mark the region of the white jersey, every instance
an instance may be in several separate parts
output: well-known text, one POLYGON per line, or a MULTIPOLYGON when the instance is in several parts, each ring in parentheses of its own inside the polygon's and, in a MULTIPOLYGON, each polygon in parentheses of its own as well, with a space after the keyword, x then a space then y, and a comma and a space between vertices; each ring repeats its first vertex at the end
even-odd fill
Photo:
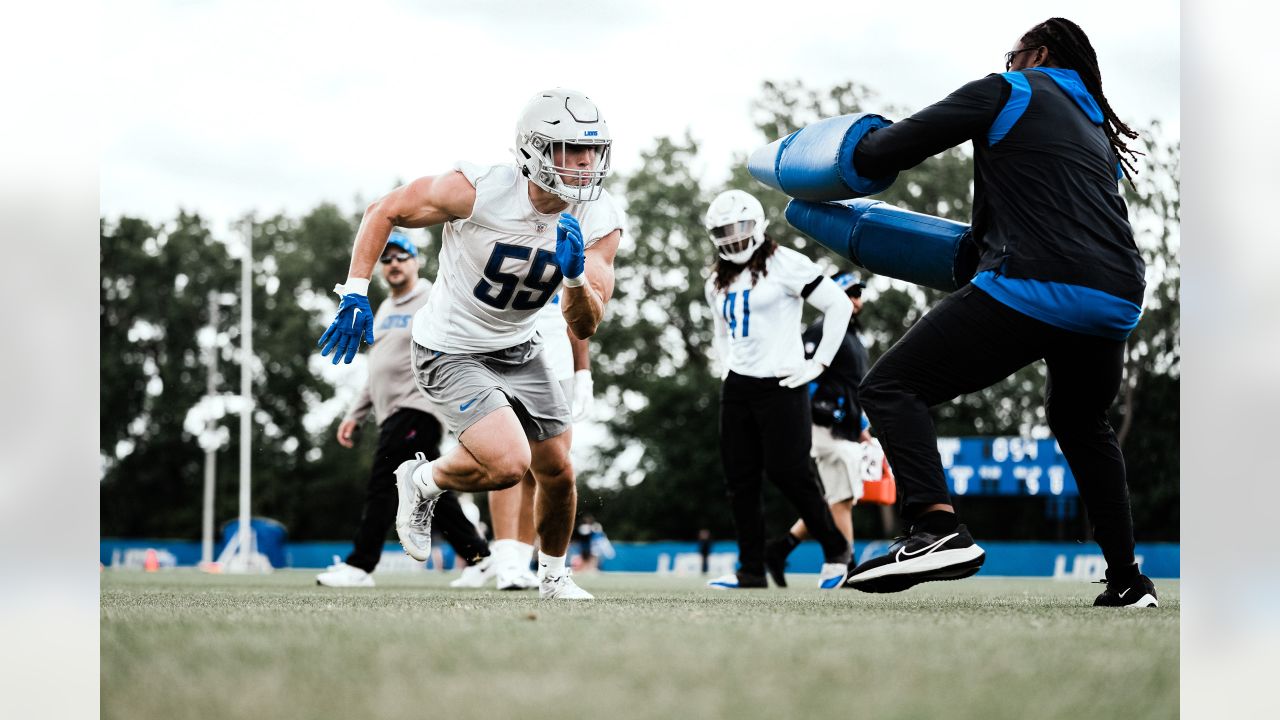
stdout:
POLYGON ((798 252, 780 245, 766 261, 766 274, 759 277, 753 287, 751 272, 745 267, 725 290, 716 290, 714 274, 706 283, 706 297, 712 311, 718 347, 723 348, 722 360, 730 370, 740 375, 760 378, 787 377, 805 363, 801 322, 804 301, 802 290, 824 276, 821 267, 798 252))
POLYGON ((571 380, 574 375, 574 364, 571 344, 567 332, 568 325, 563 315, 559 292, 537 313, 535 326, 544 343, 543 354, 557 381, 571 380))
MULTIPOLYGON (((438 275, 427 304, 414 315, 413 339, 422 346, 445 353, 484 353, 516 346, 533 338, 537 313, 556 293, 562 278, 554 259, 558 214, 537 213, 529 198, 528 182, 514 165, 482 166, 459 161, 455 166, 477 190, 472 216, 444 224, 438 275)), ((623 226, 623 214, 606 190, 594 201, 570 204, 564 211, 575 215, 582 229, 586 248, 623 226)))

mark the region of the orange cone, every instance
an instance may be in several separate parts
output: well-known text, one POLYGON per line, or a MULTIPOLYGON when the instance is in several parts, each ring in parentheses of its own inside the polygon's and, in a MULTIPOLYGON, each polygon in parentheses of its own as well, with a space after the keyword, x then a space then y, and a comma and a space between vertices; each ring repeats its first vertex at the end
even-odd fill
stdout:
POLYGON ((145 572, 157 572, 159 569, 159 564, 158 555, 155 549, 148 548, 145 555, 143 568, 145 572))

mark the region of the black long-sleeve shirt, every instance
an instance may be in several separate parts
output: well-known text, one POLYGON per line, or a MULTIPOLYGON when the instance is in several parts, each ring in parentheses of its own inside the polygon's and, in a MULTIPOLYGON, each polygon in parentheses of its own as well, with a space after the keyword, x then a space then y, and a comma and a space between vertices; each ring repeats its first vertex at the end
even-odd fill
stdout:
POLYGON ((855 149, 854 166, 863 177, 879 177, 916 166, 926 158, 967 141, 973 141, 975 166, 972 226, 981 256, 977 271, 994 270, 1008 277, 1071 284, 1095 289, 1134 303, 1142 303, 1145 266, 1136 247, 1125 204, 1117 188, 1117 159, 1100 124, 1090 118, 1086 106, 1094 101, 1087 95, 1069 94, 1047 73, 1029 70, 1009 74, 1024 77, 1029 93, 1016 91, 1011 81, 998 73, 966 84, 941 101, 903 120, 868 134, 855 149), (999 138, 991 132, 1010 99, 1027 102, 1022 114, 1006 113, 1001 122, 1014 121, 999 138))
MULTIPOLYGON (((813 402, 825 401, 843 408, 846 412, 843 418, 831 426, 834 437, 855 440, 861 435, 861 418, 862 412, 858 396, 858 387, 867 371, 869 364, 869 355, 856 334, 857 325, 851 321, 839 347, 829 366, 816 380, 818 386, 812 395, 813 402)), ((802 335, 806 357, 811 357, 823 335, 822 320, 808 326, 802 335)), ((825 425, 815 415, 814 422, 825 425)))

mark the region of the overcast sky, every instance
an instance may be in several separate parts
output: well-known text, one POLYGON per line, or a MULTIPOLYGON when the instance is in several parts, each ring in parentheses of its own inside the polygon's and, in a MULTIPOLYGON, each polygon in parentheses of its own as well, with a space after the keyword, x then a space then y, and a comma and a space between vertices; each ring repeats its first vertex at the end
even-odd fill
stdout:
POLYGON ((712 181, 723 179, 734 152, 747 152, 761 143, 748 111, 764 80, 799 79, 815 89, 852 79, 878 91, 885 102, 917 110, 975 77, 1003 70, 1002 55, 1033 24, 1059 13, 1071 18, 1088 32, 1099 55, 1108 99, 1131 125, 1161 119, 1176 137, 1179 130, 1179 23, 1177 2, 968 3, 950 2, 582 2, 560 3, 523 0, 420 2, 381 0, 351 3, 204 1, 115 2, 104 6, 101 210, 108 217, 129 213, 157 220, 171 218, 179 207, 199 211, 219 224, 248 210, 302 212, 325 200, 353 210, 356 196, 371 200, 398 181, 442 171, 457 159, 502 162, 510 158, 516 116, 531 94, 558 85, 583 90, 600 105, 615 139, 615 169, 630 171, 657 136, 690 133, 702 146, 699 174, 712 181))

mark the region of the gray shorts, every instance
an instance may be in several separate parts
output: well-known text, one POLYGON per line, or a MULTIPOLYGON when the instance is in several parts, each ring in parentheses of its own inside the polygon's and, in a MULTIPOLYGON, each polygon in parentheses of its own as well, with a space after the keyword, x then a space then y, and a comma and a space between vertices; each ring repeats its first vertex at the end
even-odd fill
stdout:
POLYGON ((542 441, 563 433, 570 428, 571 412, 560 383, 556 381, 542 354, 542 343, 532 340, 519 345, 490 353, 448 354, 432 350, 414 342, 411 347, 411 359, 418 386, 453 433, 458 437, 476 421, 503 407, 511 407, 519 419, 527 437, 534 441, 542 441))

